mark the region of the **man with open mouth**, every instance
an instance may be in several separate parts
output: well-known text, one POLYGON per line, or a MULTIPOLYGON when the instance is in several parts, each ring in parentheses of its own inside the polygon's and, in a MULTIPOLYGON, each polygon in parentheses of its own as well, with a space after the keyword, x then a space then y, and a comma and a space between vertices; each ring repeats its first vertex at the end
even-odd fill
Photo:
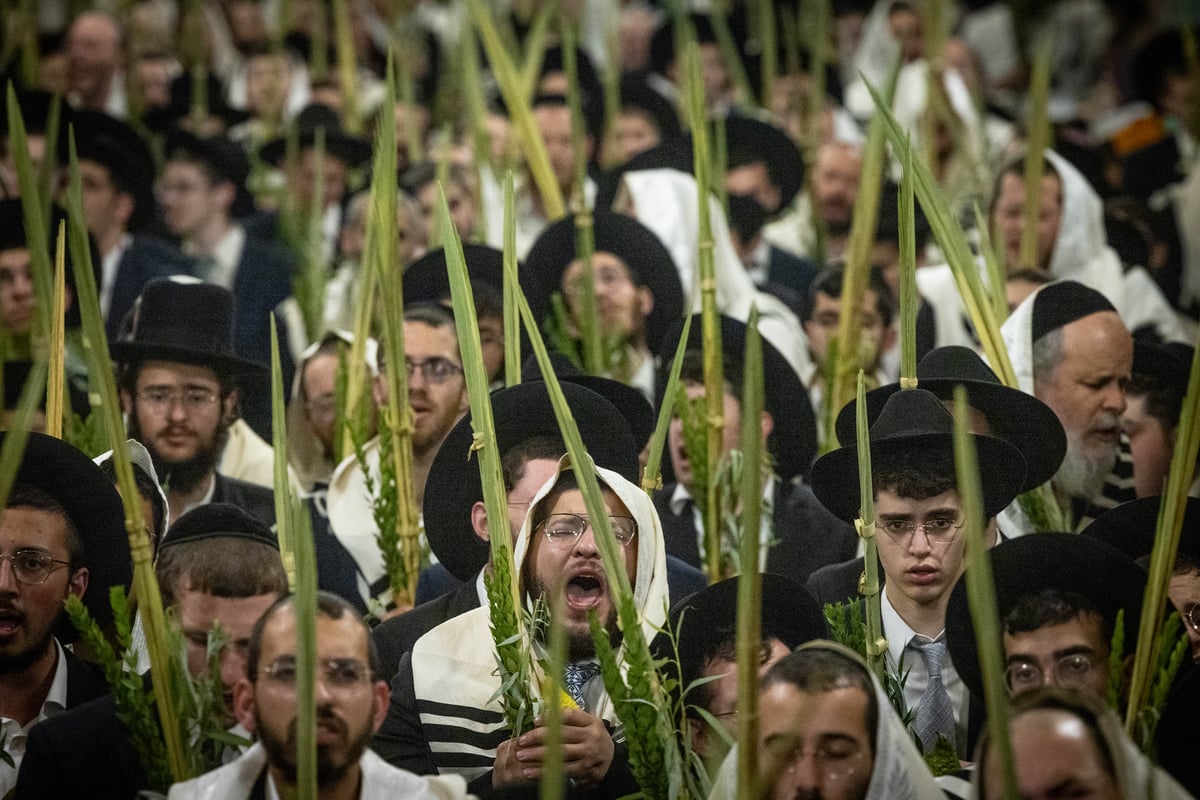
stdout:
MULTIPOLYGON (((619 664, 625 656, 616 622, 618 596, 603 567, 595 531, 568 457, 561 459, 555 472, 534 496, 513 552, 523 605, 539 599, 561 606, 567 641, 566 667, 560 683, 574 703, 562 712, 565 776, 585 797, 619 797, 639 791, 630 771, 612 702, 604 687, 587 621, 593 611, 609 633, 619 664)), ((460 774, 467 779, 472 793, 483 793, 494 787, 536 783, 541 777, 546 729, 543 718, 535 718, 531 729, 514 738, 501 711, 496 653, 492 643, 490 609, 485 607, 466 612, 427 632, 401 660, 393 681, 386 743, 376 737, 375 750, 393 765, 418 773, 460 774)), ((622 558, 644 636, 649 640, 666 621, 668 593, 662 528, 648 495, 617 472, 596 468, 615 541, 622 558)), ((533 629, 531 646, 535 661, 547 658, 541 632, 533 629)))

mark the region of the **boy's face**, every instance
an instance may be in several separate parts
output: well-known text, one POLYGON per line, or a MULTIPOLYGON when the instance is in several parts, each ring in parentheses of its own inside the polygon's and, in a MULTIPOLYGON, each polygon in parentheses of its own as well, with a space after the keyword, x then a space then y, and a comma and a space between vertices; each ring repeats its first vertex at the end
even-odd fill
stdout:
POLYGON ((937 496, 922 500, 903 498, 888 490, 877 490, 875 500, 876 523, 881 529, 877 536, 879 557, 885 573, 888 598, 900 612, 902 605, 911 608, 941 604, 944 608, 949 592, 964 570, 964 546, 961 528, 939 537, 942 541, 931 540, 925 526, 937 520, 961 521, 962 513, 957 492, 952 489, 937 496), (884 529, 888 523, 900 521, 916 522, 919 526, 911 533, 895 536, 884 529))

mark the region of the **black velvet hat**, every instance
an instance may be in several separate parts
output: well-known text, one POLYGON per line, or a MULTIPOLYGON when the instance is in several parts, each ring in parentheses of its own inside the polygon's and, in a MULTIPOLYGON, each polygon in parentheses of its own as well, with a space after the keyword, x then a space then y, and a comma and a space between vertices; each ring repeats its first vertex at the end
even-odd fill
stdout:
POLYGON ((1060 280, 1046 285, 1035 294, 1031 320, 1031 342, 1036 342, 1047 334, 1094 313, 1109 311, 1115 311, 1115 307, 1103 294, 1081 283, 1071 280, 1060 280))
MULTIPOLYGON (((807 474, 816 452, 816 420, 807 392, 798 375, 785 358, 766 338, 762 337, 764 389, 764 409, 772 415, 773 427, 767 443, 774 458, 776 471, 782 481, 786 482, 801 474, 807 474)), ((747 324, 723 315, 720 320, 725 368, 743 367, 747 324)), ((659 371, 656 392, 657 408, 661 406, 671 363, 684 325, 681 318, 672 326, 659 350, 664 360, 659 371)), ((693 314, 687 348, 698 350, 702 347, 703 335, 701 314, 693 314)))
MULTIPOLYGON (((1149 496, 1124 503, 1104 512, 1083 530, 1082 535, 1098 539, 1116 548, 1133 560, 1150 555, 1154 545, 1162 496, 1149 496)), ((1187 497, 1177 552, 1200 562, 1200 498, 1187 497)))
MULTIPOLYGON (((372 149, 370 142, 360 137, 354 136, 344 131, 339 116, 335 110, 323 104, 313 103, 302 109, 293 122, 295 127, 298 147, 303 149, 315 146, 317 131, 324 130, 324 145, 326 153, 337 158, 351 168, 358 167, 371 157, 372 149)), ((261 147, 260 154, 263 161, 278 166, 286 155, 287 137, 279 137, 261 147)))
MULTIPOLYGON (((639 390, 620 381, 584 373, 562 353, 550 352, 549 356, 554 373, 560 380, 588 388, 605 398, 617 409, 628 424, 639 451, 650 440, 656 422, 654 411, 649 402, 639 390)), ((535 355, 531 353, 522 364, 521 375, 523 381, 543 381, 542 373, 535 355)))
MULTIPOLYGON (((918 387, 932 393, 943 401, 952 401, 955 386, 962 385, 966 389, 969 403, 987 419, 992 434, 1007 441, 1020 451, 1026 462, 1026 479, 1020 491, 1028 491, 1051 479, 1061 465, 1067 446, 1065 431, 1053 410, 1032 395, 1003 385, 974 350, 961 346, 945 346, 930 351, 917 366, 918 387)), ((889 398, 901 390, 898 382, 872 390, 866 394, 868 425, 873 424, 889 398)), ((855 442, 856 401, 852 400, 837 413, 836 430, 839 443, 855 442)))
MULTIPOLYGON (((120 191, 126 192, 134 199, 134 210, 128 225, 129 229, 135 231, 149 223, 154 217, 155 200, 153 186, 154 170, 150 167, 155 162, 149 144, 128 124, 109 115, 95 111, 75 111, 73 124, 76 135, 78 159, 93 161, 105 167, 120 191)), ((66 150, 59 158, 66 164, 66 150)))
MULTIPOLYGON (((896 392, 888 399, 869 432, 872 464, 887 453, 906 450, 915 451, 952 450, 954 419, 937 396, 921 388, 896 392)), ((1026 465, 1020 451, 1006 440, 986 435, 971 435, 977 452, 985 519, 992 517, 1012 502, 1025 484, 1026 465)), ((843 520, 852 521, 859 516, 860 501, 857 442, 823 455, 813 466, 811 473, 814 493, 828 510, 843 520)))
MULTIPOLYGON (((593 214, 594 253, 608 252, 622 260, 628 267, 635 285, 647 287, 654 297, 653 307, 646 319, 646 342, 652 352, 659 353, 656 349, 666 331, 682 316, 684 307, 683 293, 678 270, 666 247, 654 233, 630 216, 608 212, 597 212, 593 214)), ((549 307, 548 297, 561 290, 562 277, 569 265, 576 260, 575 219, 569 215, 548 226, 533 244, 525 262, 533 281, 524 287, 532 307, 549 307)))
POLYGON ((238 357, 233 340, 233 294, 225 288, 188 278, 159 278, 148 283, 130 311, 128 331, 110 345, 112 360, 128 363, 145 359, 158 359, 208 366, 220 372, 230 372, 244 380, 262 379, 268 371, 266 366, 238 357))
MULTIPOLYGON (((730 114, 724 121, 730 167, 761 161, 765 164, 771 180, 780 189, 780 202, 777 208, 765 210, 773 214, 789 207, 803 185, 804 179, 804 160, 800 149, 784 131, 775 125, 762 119, 742 114, 730 114)), ((690 142, 690 134, 686 139, 690 142)))
MULTIPOLYGON (((490 554, 489 545, 477 537, 471 525, 471 507, 484 498, 477 457, 471 450, 474 434, 469 413, 450 431, 431 464, 425 488, 423 507, 425 534, 431 549, 441 563, 459 580, 470 581, 487 562, 490 554)), ((597 465, 613 470, 636 483, 639 474, 638 448, 627 424, 616 407, 596 393, 582 386, 563 381, 561 387, 577 424, 584 444, 597 465)), ((493 393, 491 399, 497 447, 501 455, 513 447, 535 436, 561 436, 545 383, 535 381, 522 383, 493 393)))
MULTIPOLYGON (((1111 623, 1120 609, 1124 609, 1125 641, 1130 649, 1136 641, 1146 578, 1145 572, 1118 550, 1095 538, 1071 533, 1036 533, 997 544, 988 554, 994 579, 999 628, 1003 634, 1003 620, 1022 597, 1050 588, 1082 595, 1095 603, 1111 623)), ((964 576, 951 591, 946 613, 946 643, 954 666, 964 684, 979 698, 983 698, 983 682, 964 576)))
POLYGON ((278 537, 267 525, 238 506, 226 503, 208 503, 187 512, 171 525, 159 546, 160 550, 184 543, 220 537, 240 538, 258 542, 279 550, 278 537))
MULTIPOLYGON (((30 431, 14 483, 32 486, 48 494, 62 505, 82 539, 86 553, 83 565, 89 569, 88 588, 82 599, 92 617, 103 627, 110 623, 113 617, 109 601, 109 588, 113 586, 129 587, 132 580, 132 563, 125 526, 122 501, 112 482, 85 454, 58 438, 30 431)), ((79 636, 64 613, 55 634, 64 643, 75 641, 79 636)), ((0 445, 8 434, 0 431, 0 445)))
MULTIPOLYGON (((428 252, 405 269, 403 276, 403 289, 405 302, 440 302, 451 293, 445 249, 439 248, 428 252)), ((467 243, 462 245, 469 276, 472 282, 478 281, 489 285, 501 292, 503 287, 503 252, 485 245, 467 243)))
POLYGON ((198 137, 177 127, 168 132, 166 137, 165 152, 168 159, 181 152, 204 163, 220 181, 228 181, 235 186, 235 197, 229 212, 232 218, 243 218, 254 211, 254 201, 246 185, 250 172, 250 165, 243 147, 223 136, 198 137))

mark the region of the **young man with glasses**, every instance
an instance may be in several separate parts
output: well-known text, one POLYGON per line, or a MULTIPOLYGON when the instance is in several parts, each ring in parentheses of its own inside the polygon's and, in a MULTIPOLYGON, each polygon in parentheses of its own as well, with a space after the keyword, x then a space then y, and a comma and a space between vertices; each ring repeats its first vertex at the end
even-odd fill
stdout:
MULTIPOLYGON (((953 419, 937 396, 920 388, 893 393, 870 428, 871 462, 874 493, 874 531, 885 584, 880 593, 883 633, 887 641, 887 667, 903 684, 905 710, 913 712, 913 729, 927 753, 944 738, 965 758, 971 751, 970 744, 983 712, 969 711, 970 699, 946 650, 946 610, 950 592, 964 570, 963 510, 957 487, 953 447, 953 419)), ((1016 497, 1025 479, 1026 463, 1019 449, 1004 439, 973 433, 972 439, 978 453, 985 525, 1016 497)), ((853 445, 831 452, 813 464, 813 488, 818 499, 837 516, 849 522, 859 516, 858 447, 853 445)))
MULTIPOLYGON (((317 596, 315 677, 314 684, 317 724, 317 781, 319 798, 383 798, 400 797, 433 800, 465 796, 462 778, 421 778, 389 766, 367 748, 387 709, 387 683, 378 679, 376 658, 368 630, 353 607, 333 594, 321 593, 317 596)), ((235 709, 239 722, 258 737, 258 743, 233 763, 171 788, 169 797, 181 800, 196 798, 240 798, 293 796, 297 786, 296 719, 296 662, 297 616, 292 596, 274 603, 255 624, 249 643, 246 674, 235 689, 235 709)))
POLYGON ((145 445, 166 492, 171 520, 178 519, 191 508, 210 503, 229 503, 241 507, 268 525, 275 523, 272 490, 218 474, 217 467, 229 437, 230 427, 239 416, 243 387, 265 388, 265 366, 237 357, 233 342, 233 297, 227 289, 186 278, 153 280, 136 302, 127 332, 110 346, 113 360, 122 365, 118 382, 130 436, 145 445))

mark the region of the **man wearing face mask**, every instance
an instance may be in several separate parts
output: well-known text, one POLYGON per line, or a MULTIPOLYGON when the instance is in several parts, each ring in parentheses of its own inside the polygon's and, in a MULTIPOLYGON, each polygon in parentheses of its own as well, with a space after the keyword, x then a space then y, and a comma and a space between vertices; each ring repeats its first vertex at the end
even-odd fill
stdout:
POLYGON ((725 122, 729 154, 726 175, 730 232, 734 247, 756 286, 778 297, 799 313, 801 302, 820 267, 812 261, 796 256, 769 243, 763 236, 763 227, 791 205, 803 184, 803 159, 799 150, 783 131, 767 123, 748 117, 730 117, 725 122))

